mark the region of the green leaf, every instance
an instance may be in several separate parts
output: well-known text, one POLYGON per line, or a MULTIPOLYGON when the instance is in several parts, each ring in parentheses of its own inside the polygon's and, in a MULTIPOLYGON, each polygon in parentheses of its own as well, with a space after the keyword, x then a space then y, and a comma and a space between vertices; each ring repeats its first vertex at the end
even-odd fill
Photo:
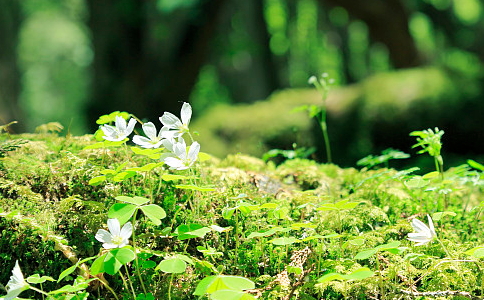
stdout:
POLYGON ((298 240, 294 237, 280 237, 282 238, 277 238, 270 241, 275 245, 289 245, 297 242, 298 240))
POLYGON ((260 205, 260 209, 265 209, 265 208, 269 209, 273 209, 277 208, 278 205, 275 203, 267 203, 260 205))
POLYGON ((246 278, 238 276, 221 275, 217 275, 215 280, 208 286, 207 293, 211 294, 219 290, 226 290, 224 289, 231 290, 240 291, 250 289, 254 289, 255 285, 252 281, 246 278))
POLYGON ((282 231, 283 228, 281 227, 275 227, 268 230, 260 232, 254 232, 250 233, 248 237, 247 238, 264 237, 270 236, 278 232, 282 231))
POLYGON ((246 293, 242 291, 226 290, 218 290, 210 295, 210 299, 215 300, 251 300, 256 299, 255 297, 250 294, 246 293))
POLYGON ((318 282, 321 283, 337 280, 344 280, 344 276, 338 273, 329 273, 324 275, 318 279, 318 282))
POLYGON ((467 159, 467 164, 471 167, 480 171, 484 171, 484 165, 481 164, 471 159, 469 159, 468 161, 467 159))
POLYGON ((130 220, 133 215, 135 211, 138 207, 132 204, 126 203, 115 203, 115 204, 111 206, 108 212, 108 217, 111 218, 117 218, 120 224, 123 224, 130 220))
POLYGON ((359 202, 355 202, 341 203, 341 201, 337 203, 336 204, 336 208, 337 206, 338 210, 352 209, 359 205, 361 203, 359 202))
POLYGON ((125 196, 119 196, 115 197, 116 200, 124 202, 133 204, 139 206, 149 202, 150 200, 146 198, 137 196, 133 197, 125 196))
POLYGON ((160 220, 166 217, 166 213, 163 208, 155 204, 148 204, 150 205, 145 205, 140 207, 140 208, 147 217, 156 225, 160 225, 161 221, 160 220))
POLYGON ((198 191, 205 192, 215 191, 215 188, 209 186, 199 187, 201 186, 191 185, 175 185, 175 187, 181 189, 194 190, 198 191))
POLYGON ((49 276, 42 276, 41 278, 39 274, 35 274, 33 275, 28 277, 26 280, 28 283, 35 284, 43 283, 46 281, 54 281, 56 280, 49 276))
POLYGON ((374 275, 374 272, 369 269, 366 267, 362 267, 347 275, 343 275, 338 273, 330 273, 325 275, 318 279, 318 282, 323 283, 323 282, 327 282, 335 280, 361 280, 370 277, 374 275))
POLYGON ((104 175, 113 175, 117 173, 115 170, 109 169, 103 169, 105 170, 101 170, 100 173, 104 175))
POLYGON ((170 258, 164 260, 159 263, 155 270, 160 270, 165 273, 181 273, 185 272, 187 265, 185 261, 181 259, 177 258, 170 258))
POLYGON ((165 174, 161 176, 162 180, 166 181, 181 180, 195 178, 192 176, 179 175, 171 174, 165 174))
POLYGON ((141 293, 136 296, 136 300, 155 300, 155 299, 152 293, 148 293, 144 294, 145 293, 141 293))
POLYGON ((401 245, 401 242, 399 241, 394 241, 389 243, 380 245, 374 248, 377 250, 387 250, 397 248, 401 245))
POLYGON ((121 182, 125 180, 135 176, 137 173, 134 171, 124 171, 117 174, 113 177, 113 181, 117 182, 121 182))
POLYGON ((369 250, 364 250, 358 253, 354 258, 355 259, 366 259, 372 256, 378 252, 378 250, 376 249, 367 249, 369 250))
POLYGON ((103 175, 101 176, 97 176, 90 179, 88 183, 89 185, 96 186, 100 184, 106 180, 107 178, 107 177, 103 175))
POLYGON ((104 254, 96 259, 91 266, 90 271, 92 275, 96 275, 104 272, 104 260, 106 259, 107 253, 104 254))
POLYGON ((59 282, 67 276, 74 272, 79 265, 85 262, 93 259, 97 257, 89 257, 82 260, 80 260, 72 266, 65 270, 60 274, 58 279, 57 282, 59 282))
POLYGON ((227 220, 230 220, 235 212, 236 208, 227 208, 222 211, 222 217, 227 220))
POLYGON ((374 272, 367 268, 368 267, 363 267, 356 270, 350 274, 348 275, 344 275, 343 277, 348 280, 360 280, 373 276, 374 272))
POLYGON ((212 157, 211 155, 204 152, 199 152, 198 155, 198 160, 201 162, 203 162, 211 159, 212 157))
POLYGON ((150 159, 154 159, 156 160, 160 158, 161 156, 162 149, 161 148, 151 149, 147 149, 136 147, 131 147, 131 150, 136 154, 137 154, 149 157, 150 159))
POLYGON ((111 141, 104 141, 95 143, 87 146, 83 148, 83 150, 92 149, 96 149, 112 147, 118 147, 124 144, 128 139, 123 139, 125 140, 113 142, 111 141))
POLYGON ((148 172, 152 170, 157 167, 161 166, 165 163, 161 162, 159 163, 149 163, 141 167, 135 167, 126 169, 126 171, 143 172, 148 172))
POLYGON ((448 211, 444 211, 446 212, 437 212, 432 214, 432 219, 435 221, 439 221, 444 217, 449 215, 455 217, 457 214, 454 212, 448 211))
POLYGON ((337 206, 336 208, 335 204, 331 203, 325 203, 323 204, 315 210, 322 211, 326 211, 337 210, 337 206))
POLYGON ((480 258, 484 257, 484 246, 480 246, 468 250, 464 252, 466 254, 474 257, 479 259, 480 258))
POLYGON ((205 236, 205 234, 211 231, 209 227, 204 227, 198 224, 191 224, 187 225, 179 225, 175 231, 176 236, 177 235, 179 240, 183 240, 193 238, 201 237, 205 236))
POLYGON ((287 266, 286 268, 287 272, 296 274, 298 275, 302 273, 303 269, 299 267, 293 266, 287 266))
POLYGON ((116 248, 107 253, 104 262, 104 269, 109 275, 114 275, 118 272, 122 265, 124 265, 134 260, 135 258, 135 253, 131 249, 125 248, 116 248))
POLYGON ((91 279, 84 281, 81 283, 73 285, 66 285, 58 289, 50 292, 47 294, 52 295, 64 293, 74 293, 85 290, 89 286, 89 282, 90 282, 98 279, 92 278, 94 279, 91 279))
POLYGON ((206 294, 209 286, 216 280, 217 276, 213 275, 215 276, 210 276, 206 277, 199 282, 193 294, 193 295, 202 296, 206 294))

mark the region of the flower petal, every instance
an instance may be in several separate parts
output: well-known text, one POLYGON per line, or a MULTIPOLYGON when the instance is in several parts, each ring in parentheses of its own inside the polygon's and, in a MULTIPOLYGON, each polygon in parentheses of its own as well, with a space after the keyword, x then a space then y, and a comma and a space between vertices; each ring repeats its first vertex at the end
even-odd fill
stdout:
POLYGON ((132 133, 137 122, 136 119, 132 118, 129 121, 129 122, 125 131, 124 131, 126 135, 127 136, 131 134, 132 133))
POLYGON ((183 162, 183 161, 178 158, 172 157, 166 157, 164 160, 165 164, 167 164, 171 169, 182 170, 188 169, 188 168, 183 162))
POLYGON ((148 138, 153 139, 157 137, 157 133, 155 125, 151 122, 147 122, 142 125, 143 130, 145 134, 148 138))
POLYGON ((189 103, 184 102, 182 106, 181 113, 181 120, 183 124, 187 126, 189 125, 192 114, 192 109, 189 103))
POLYGON ((428 226, 421 221, 415 218, 416 219, 412 219, 411 224, 411 225, 415 231, 420 232, 428 232, 429 230, 428 226))
POLYGON ((124 224, 120 232, 120 236, 127 240, 128 239, 131 237, 133 231, 133 227, 131 222, 128 222, 124 224))
POLYGON ((112 219, 108 219, 107 224, 110 232, 112 236, 120 236, 120 224, 118 220, 119 219, 113 218, 112 219))
POLYGON ((118 131, 125 132, 127 124, 125 119, 124 118, 120 116, 116 116, 115 121, 115 125, 118 131))
POLYGON ((112 238, 112 234, 109 232, 103 229, 99 229, 96 234, 95 237, 98 241, 103 243, 107 243, 111 242, 112 238))
POLYGON ((188 160, 192 163, 196 161, 198 157, 198 154, 200 150, 200 144, 197 142, 193 142, 189 149, 188 154, 188 160))
POLYGON ((433 237, 437 236, 435 230, 434 225, 432 219, 429 215, 427 215, 429 223, 429 228, 433 237))
POLYGON ((163 125, 169 127, 167 128, 175 129, 181 126, 181 123, 180 119, 171 113, 169 112, 165 112, 159 119, 163 125))

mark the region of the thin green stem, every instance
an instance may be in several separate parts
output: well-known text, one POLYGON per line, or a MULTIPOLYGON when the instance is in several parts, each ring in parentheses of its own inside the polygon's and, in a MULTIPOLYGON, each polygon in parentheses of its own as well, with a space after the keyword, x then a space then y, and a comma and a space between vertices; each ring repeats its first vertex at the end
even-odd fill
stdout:
MULTIPOLYGON (((129 269, 128 271, 127 265, 124 265, 127 277, 128 277, 128 282, 134 297, 135 300, 136 298, 136 293, 134 289, 132 284, 132 280, 129 274, 129 269)), ((145 293, 146 295, 146 292, 145 293)))
POLYGON ((449 252, 445 246, 440 239, 436 237, 436 239, 439 243, 448 257, 451 259, 453 259, 449 252))
MULTIPOLYGON (((328 132, 327 130, 327 126, 325 118, 320 121, 320 125, 323 133, 323 137, 325 145, 327 160, 328 163, 332 163, 332 159, 331 150, 328 132)), ((322 114, 326 114, 325 110, 322 114)))
MULTIPOLYGON (((124 287, 129 294, 130 289, 129 288, 126 280, 122 274, 123 273, 119 270, 118 272, 123 282, 124 287)), ((134 298, 132 299, 136 299, 136 297, 134 293, 133 292, 133 296, 134 298)))
POLYGON ((101 281, 101 282, 112 294, 116 299, 116 300, 120 300, 119 299, 117 295, 112 288, 111 288, 106 280, 102 278, 97 277, 98 280, 101 281))
POLYGON ((136 273, 140 282, 144 293, 146 294, 147 292, 145 287, 144 282, 141 276, 140 271, 138 257, 137 252, 136 241, 135 230, 134 225, 136 221, 136 217, 138 210, 139 209, 136 209, 133 215, 132 220, 133 227, 132 236, 132 241, 133 247, 135 254, 135 265, 136 273))
POLYGON ((168 300, 171 300, 171 291, 174 277, 174 273, 172 273, 170 277, 170 280, 168 288, 168 300))
POLYGON ((42 298, 44 299, 44 296, 49 296, 49 294, 40 289, 37 288, 33 286, 29 285, 29 289, 33 290, 41 294, 42 294, 42 298))

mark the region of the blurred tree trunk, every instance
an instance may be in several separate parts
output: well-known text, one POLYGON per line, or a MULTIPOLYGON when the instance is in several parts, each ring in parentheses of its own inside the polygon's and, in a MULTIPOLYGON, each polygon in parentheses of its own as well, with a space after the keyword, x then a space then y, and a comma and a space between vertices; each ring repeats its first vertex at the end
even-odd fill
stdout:
POLYGON ((263 0, 246 0, 242 1, 232 0, 225 10, 223 22, 219 29, 217 47, 214 51, 214 62, 217 66, 222 84, 230 90, 233 101, 239 103, 248 103, 264 99, 270 95, 274 90, 281 87, 279 77, 280 73, 275 64, 273 55, 270 46, 270 37, 264 15, 263 0))
POLYGON ((0 126, 15 120, 21 122, 16 126, 16 130, 21 131, 25 126, 22 125, 23 115, 19 103, 19 98, 21 86, 20 79, 20 72, 17 63, 17 53, 18 35, 22 19, 22 15, 19 1, 15 0, 0 0, 0 90, 0 126))
POLYGON ((389 51, 390 58, 393 63, 395 68, 408 68, 417 66, 421 64, 422 60, 414 41, 409 32, 409 13, 401 0, 367 0, 363 2, 351 0, 321 0, 323 3, 332 7, 340 6, 346 9, 350 15, 366 23, 368 27, 371 38, 375 41, 383 43, 387 47, 389 51))
POLYGON ((225 0, 205 0, 183 13, 173 12, 164 16, 158 8, 155 1, 138 1, 134 0, 118 1, 107 1, 87 0, 90 16, 89 25, 91 29, 95 56, 93 67, 92 95, 88 107, 89 118, 92 125, 99 116, 116 110, 127 111, 141 118, 155 122, 166 110, 178 115, 183 101, 187 101, 198 76, 200 69, 207 59, 208 45, 214 33, 221 9, 225 0), (171 25, 169 29, 163 23, 171 25))

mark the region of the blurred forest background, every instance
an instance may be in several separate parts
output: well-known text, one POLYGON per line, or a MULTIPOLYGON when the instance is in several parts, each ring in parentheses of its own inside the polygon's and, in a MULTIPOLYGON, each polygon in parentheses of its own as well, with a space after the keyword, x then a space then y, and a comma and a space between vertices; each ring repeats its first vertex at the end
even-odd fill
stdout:
MULTIPOLYGON (((465 146, 476 145, 471 152, 482 150, 483 128, 482 111, 478 104, 483 102, 484 24, 483 4, 481 0, 241 0, 62 0, 0 0, 0 123, 5 124, 14 120, 20 121, 11 127, 12 132, 33 132, 36 126, 58 120, 72 134, 92 133, 97 126, 94 121, 101 115, 117 110, 130 112, 142 119, 157 123, 164 110, 178 114, 183 101, 191 102, 196 116, 202 116, 216 104, 251 103, 268 98, 274 91, 289 88, 309 88, 307 81, 310 76, 327 72, 336 82, 335 86, 343 88, 380 74, 391 74, 396 70, 418 70, 432 66, 457 78, 437 82, 442 85, 454 85, 453 99, 459 99, 472 113, 472 122, 465 123, 473 140, 465 146)), ((462 123, 468 116, 447 111, 447 115, 462 123)), ((462 148, 464 139, 453 142, 462 148)), ((417 73, 428 80, 426 73, 417 73)), ((373 149, 362 147, 360 152, 373 149)), ((360 157, 370 153, 359 153, 360 157)))

